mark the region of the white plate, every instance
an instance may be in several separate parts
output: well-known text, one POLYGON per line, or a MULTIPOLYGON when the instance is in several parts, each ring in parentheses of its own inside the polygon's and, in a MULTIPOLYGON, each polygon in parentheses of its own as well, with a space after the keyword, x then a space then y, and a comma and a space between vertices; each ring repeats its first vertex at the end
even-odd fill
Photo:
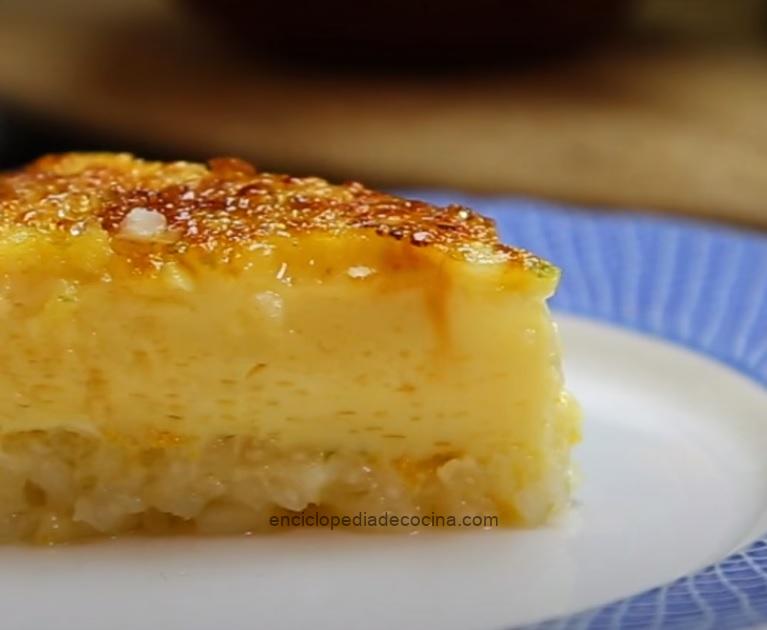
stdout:
POLYGON ((584 320, 560 316, 570 386, 584 405, 586 440, 576 453, 583 477, 573 510, 557 524, 536 531, 427 531, 414 535, 308 531, 252 538, 125 540, 57 548, 0 547, 0 603, 3 629, 134 630, 145 628, 169 630, 334 628, 478 630, 514 625, 578 611, 661 584, 718 560, 767 529, 767 393, 752 381, 702 356, 661 341, 584 320))

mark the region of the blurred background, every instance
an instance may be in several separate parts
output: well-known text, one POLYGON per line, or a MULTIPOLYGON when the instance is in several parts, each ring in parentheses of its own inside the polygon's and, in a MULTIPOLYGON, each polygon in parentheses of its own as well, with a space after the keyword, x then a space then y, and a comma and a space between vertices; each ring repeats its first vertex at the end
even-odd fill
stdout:
POLYGON ((767 228, 767 0, 394 0, 374 4, 344 0, 278 2, 223 0, 36 0, 1 0, 0 5, 0 168, 13 168, 43 153, 67 150, 129 150, 147 157, 201 159, 226 153, 246 157, 263 169, 322 175, 335 180, 360 179, 378 188, 441 187, 491 194, 521 194, 609 208, 638 208, 684 214, 767 228))

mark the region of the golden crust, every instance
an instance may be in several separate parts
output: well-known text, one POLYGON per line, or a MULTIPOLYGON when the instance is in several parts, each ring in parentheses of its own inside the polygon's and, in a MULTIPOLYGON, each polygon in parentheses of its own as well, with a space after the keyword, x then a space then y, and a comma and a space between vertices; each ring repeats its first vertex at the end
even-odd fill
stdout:
POLYGON ((414 247, 435 247, 459 259, 480 263, 507 263, 542 274, 555 271, 553 267, 528 252, 501 244, 493 221, 456 204, 443 208, 366 189, 359 183, 334 185, 315 177, 302 178, 259 172, 249 163, 233 158, 211 159, 207 166, 185 162, 164 163, 141 160, 127 154, 74 153, 46 156, 19 171, 0 175, 0 229, 17 225, 45 232, 60 232, 76 235, 94 220, 111 236, 117 236, 127 215, 137 208, 162 214, 172 239, 167 246, 177 253, 197 246, 221 255, 278 238, 295 238, 308 233, 344 234, 354 230, 410 243, 414 247))

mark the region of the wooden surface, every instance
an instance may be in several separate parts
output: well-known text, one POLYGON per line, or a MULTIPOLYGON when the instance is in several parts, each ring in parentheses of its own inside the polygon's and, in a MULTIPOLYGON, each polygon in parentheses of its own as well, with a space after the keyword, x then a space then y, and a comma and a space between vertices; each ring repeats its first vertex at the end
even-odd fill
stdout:
POLYGON ((81 4, 78 10, 51 2, 28 3, 10 0, 0 7, 0 95, 17 104, 87 130, 111 133, 118 149, 120 139, 138 140, 184 157, 239 153, 262 165, 390 186, 442 186, 489 192, 516 192, 589 204, 671 210, 767 227, 767 49, 755 43, 656 45, 638 41, 539 71, 470 73, 427 77, 322 75, 277 68, 235 55, 198 26, 156 0, 81 4))

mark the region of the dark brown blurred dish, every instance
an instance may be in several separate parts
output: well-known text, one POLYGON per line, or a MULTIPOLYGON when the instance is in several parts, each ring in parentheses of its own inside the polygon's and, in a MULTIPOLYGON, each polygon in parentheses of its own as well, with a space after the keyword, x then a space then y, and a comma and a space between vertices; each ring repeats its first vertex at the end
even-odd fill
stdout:
MULTIPOLYGON (((159 156, 241 154, 264 166, 302 173, 315 172, 337 179, 361 179, 383 187, 444 187, 496 194, 515 193, 618 208, 654 208, 767 227, 767 128, 763 111, 767 98, 767 43, 759 26, 765 0, 737 0, 744 13, 731 16, 733 43, 673 40, 660 13, 680 4, 711 23, 722 0, 675 3, 665 0, 637 4, 618 39, 521 72, 475 60, 469 72, 453 72, 454 64, 440 63, 444 71, 405 76, 408 65, 391 68, 399 72, 338 72, 308 65, 264 63, 258 54, 249 58, 229 44, 236 37, 219 38, 207 14, 228 15, 226 0, 197 13, 182 0, 81 0, 77 2, 0 0, 0 96, 27 114, 32 125, 56 120, 74 141, 61 138, 60 148, 81 147, 86 136, 90 147, 124 147, 159 156), (641 26, 642 15, 656 26, 648 30, 641 26)), ((280 22, 268 23, 273 7, 241 28, 251 39, 280 40, 280 31, 302 5, 288 4, 280 22)), ((453 30, 453 53, 471 54, 466 29, 453 30)), ((423 37, 444 37, 447 31, 434 28, 423 37)), ((720 7, 716 24, 723 23, 727 11, 720 7)), ((542 47, 552 37, 537 32, 542 47)), ((298 39, 297 30, 284 41, 298 39)))
POLYGON ((371 3, 352 0, 297 1, 285 3, 257 0, 246 2, 239 0, 179 0, 209 23, 235 36, 240 43, 253 50, 266 51, 293 58, 339 61, 350 64, 357 62, 469 62, 473 60, 525 60, 566 50, 599 39, 622 23, 634 0, 540 0, 536 1, 490 0, 391 0, 384 3, 371 3))

